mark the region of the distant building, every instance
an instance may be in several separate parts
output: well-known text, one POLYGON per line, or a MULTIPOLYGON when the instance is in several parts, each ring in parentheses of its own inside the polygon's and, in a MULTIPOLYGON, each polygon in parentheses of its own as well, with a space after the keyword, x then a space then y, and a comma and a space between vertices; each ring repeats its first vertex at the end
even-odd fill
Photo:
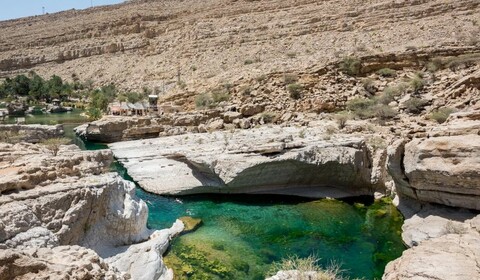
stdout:
POLYGON ((143 116, 147 115, 150 109, 150 104, 146 102, 128 103, 130 102, 114 102, 109 104, 107 111, 107 113, 111 115, 126 116, 143 116))

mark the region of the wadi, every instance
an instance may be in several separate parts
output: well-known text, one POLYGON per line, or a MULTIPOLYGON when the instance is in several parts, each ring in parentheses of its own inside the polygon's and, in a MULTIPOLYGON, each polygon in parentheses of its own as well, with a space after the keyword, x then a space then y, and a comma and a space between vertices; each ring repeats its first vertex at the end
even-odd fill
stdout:
POLYGON ((0 279, 267 279, 276 280, 299 279, 480 279, 480 65, 480 2, 471 0, 395 1, 300 1, 286 0, 230 1, 210 0, 206 1, 132 0, 120 4, 0 21, 0 279))

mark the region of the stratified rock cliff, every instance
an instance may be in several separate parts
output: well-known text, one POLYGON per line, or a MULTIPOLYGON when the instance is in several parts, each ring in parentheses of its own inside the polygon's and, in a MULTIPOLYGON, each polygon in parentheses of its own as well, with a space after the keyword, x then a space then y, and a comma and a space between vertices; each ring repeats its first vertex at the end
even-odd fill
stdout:
POLYGON ((353 53, 362 55, 374 53, 393 52, 429 46, 441 47, 469 45, 478 33, 477 24, 480 5, 476 0, 393 1, 375 0, 358 2, 353 0, 333 1, 284 0, 270 1, 177 1, 169 0, 165 1, 130 1, 124 4, 83 10, 74 10, 48 15, 0 22, 0 76, 33 70, 47 76, 55 74, 70 78, 74 72, 82 80, 91 79, 98 84, 113 82, 127 88, 140 90, 144 86, 170 91, 179 77, 198 92, 204 87, 215 86, 226 80, 232 82, 274 72, 301 71, 353 53))

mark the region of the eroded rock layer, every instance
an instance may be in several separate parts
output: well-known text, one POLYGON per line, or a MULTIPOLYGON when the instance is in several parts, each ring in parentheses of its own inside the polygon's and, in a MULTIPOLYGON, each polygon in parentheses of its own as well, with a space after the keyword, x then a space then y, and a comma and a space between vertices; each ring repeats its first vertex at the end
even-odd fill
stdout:
POLYGON ((74 145, 62 146, 56 157, 43 146, 25 143, 11 144, 0 143, 0 168, 2 192, 0 199, 0 261, 3 265, 0 271, 1 276, 23 279, 38 279, 47 275, 69 275, 75 279, 120 279, 131 277, 135 279, 158 279, 162 277, 171 278, 171 274, 164 265, 161 257, 167 248, 170 239, 183 230, 183 224, 179 221, 174 228, 154 232, 146 228, 148 210, 146 204, 135 196, 133 183, 122 179, 118 174, 108 172, 113 159, 111 151, 81 151, 74 145))

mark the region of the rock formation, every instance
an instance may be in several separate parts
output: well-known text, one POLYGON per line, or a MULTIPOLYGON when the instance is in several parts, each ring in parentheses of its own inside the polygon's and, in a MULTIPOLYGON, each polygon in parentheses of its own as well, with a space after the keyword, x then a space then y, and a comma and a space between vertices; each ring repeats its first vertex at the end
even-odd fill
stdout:
POLYGON ((352 137, 337 137, 331 140, 319 140, 327 133, 324 128, 313 129, 289 127, 264 127, 260 129, 241 130, 230 132, 218 132, 165 137, 152 139, 113 143, 109 145, 115 156, 126 168, 130 176, 146 190, 158 194, 221 193, 266 193, 299 195, 311 197, 342 197, 366 194, 372 194, 375 190, 375 184, 371 182, 372 160, 364 139, 352 137))
POLYGON ((396 184, 397 192, 420 201, 431 202, 452 206, 468 208, 480 210, 480 203, 478 199, 480 194, 480 136, 480 124, 479 111, 470 111, 451 115, 450 119, 445 124, 437 126, 426 133, 426 137, 416 138, 405 144, 400 141, 392 148, 389 159, 389 169, 396 184))
MULTIPOLYGON (((5 134, 5 138, 10 137, 16 137, 15 142, 20 142, 37 143, 44 139, 59 137, 63 136, 64 132, 62 125, 55 125, 51 126, 47 125, 19 125, 15 124, 13 125, 0 125, 0 134, 5 134)), ((11 139, 2 139, 2 141, 9 140, 13 140, 11 139)))
POLYGON ((170 275, 161 260, 161 256, 166 249, 171 238, 183 230, 183 225, 180 221, 171 229, 156 232, 146 229, 146 221, 148 212, 146 204, 134 196, 134 183, 121 179, 116 173, 107 173, 113 158, 111 152, 107 150, 83 152, 73 145, 63 147, 55 157, 42 146, 24 143, 14 145, 0 143, 0 168, 2 192, 0 199, 0 262, 5 264, 0 274, 28 279, 37 279, 43 275, 68 273, 78 279, 90 279, 94 278, 119 279, 130 276, 134 279, 158 279, 170 275), (144 263, 141 257, 135 256, 140 252, 148 252, 143 255, 153 261, 144 263), (140 278, 147 274, 151 278, 140 278))

